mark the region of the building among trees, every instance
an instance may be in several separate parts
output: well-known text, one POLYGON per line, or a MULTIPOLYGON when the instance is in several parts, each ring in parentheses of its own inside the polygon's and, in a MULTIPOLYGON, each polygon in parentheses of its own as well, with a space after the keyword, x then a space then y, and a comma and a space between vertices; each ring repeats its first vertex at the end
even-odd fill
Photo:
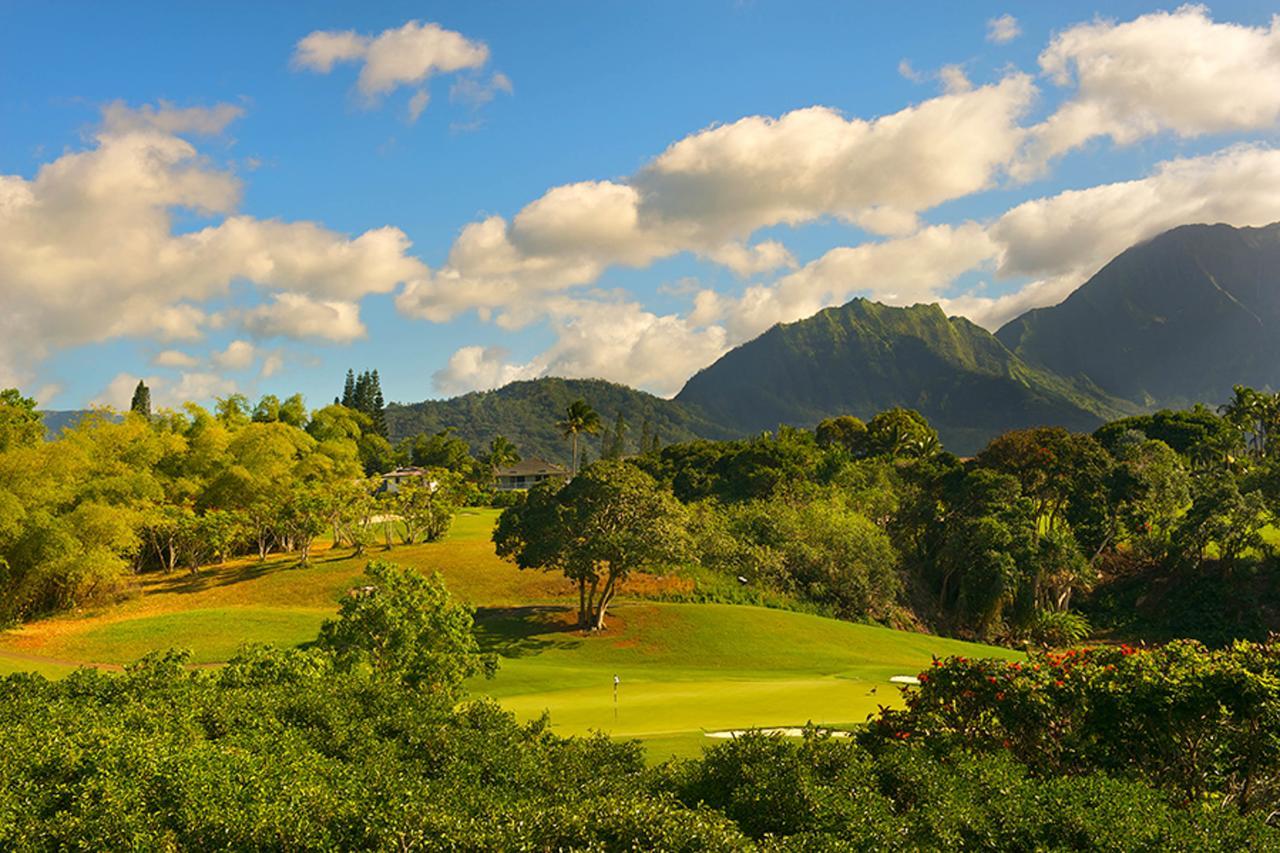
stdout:
POLYGON ((511 491, 528 489, 540 484, 555 480, 562 481, 568 479, 569 471, 563 467, 539 458, 533 458, 517 462, 509 466, 495 468, 494 474, 496 491, 511 491))

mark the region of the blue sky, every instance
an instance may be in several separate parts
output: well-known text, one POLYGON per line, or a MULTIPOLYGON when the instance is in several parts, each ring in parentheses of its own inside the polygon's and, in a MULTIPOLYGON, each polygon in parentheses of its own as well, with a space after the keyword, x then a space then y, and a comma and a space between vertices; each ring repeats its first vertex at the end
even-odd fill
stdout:
POLYGON ((228 393, 304 393, 314 406, 335 395, 347 367, 379 369, 388 399, 414 401, 540 374, 597 375, 671 395, 692 372, 763 329, 862 294, 896 304, 935 300, 992 328, 1025 308, 1057 301, 1123 247, 1186 220, 1261 224, 1280 218, 1280 155, 1272 156, 1280 107, 1280 37, 1270 4, 1243 1, 1202 7, 1000 3, 864 4, 801 2, 595 3, 5 3, 0 6, 0 299, 0 384, 18 384, 53 409, 122 402, 141 376, 164 404, 228 393))

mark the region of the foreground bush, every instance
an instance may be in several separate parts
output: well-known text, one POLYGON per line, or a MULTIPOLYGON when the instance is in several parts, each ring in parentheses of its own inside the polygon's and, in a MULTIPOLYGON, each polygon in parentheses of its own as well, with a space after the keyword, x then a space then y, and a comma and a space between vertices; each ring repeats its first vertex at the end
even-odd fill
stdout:
POLYGON ((882 740, 920 739, 939 749, 1005 750, 1041 775, 1100 772, 1147 781, 1189 805, 1205 802, 1268 814, 1280 807, 1280 644, 1239 642, 1228 648, 1211 651, 1191 640, 1148 649, 1125 646, 1035 654, 1026 663, 953 658, 938 662, 920 677, 922 686, 908 694, 906 710, 886 712, 873 728, 882 740))
POLYGON ((459 704, 378 674, 326 669, 309 654, 258 651, 218 673, 186 670, 180 654, 150 657, 120 676, 83 670, 55 684, 38 677, 13 676, 0 682, 0 849, 300 849, 539 850, 1113 849, 1276 850, 1280 836, 1258 820, 1200 802, 1182 808, 1148 785, 1098 774, 1037 776, 1008 754, 933 750, 923 744, 896 741, 877 748, 816 735, 800 742, 753 734, 710 749, 704 759, 645 770, 639 746, 596 737, 564 739, 549 733, 545 721, 522 725, 489 701, 459 704))
POLYGON ((742 837, 725 818, 689 809, 644 791, 642 755, 634 745, 617 745, 604 738, 562 739, 549 734, 544 723, 520 725, 489 701, 452 708, 438 697, 386 679, 343 672, 294 673, 285 685, 184 670, 179 656, 149 658, 122 676, 82 671, 57 684, 18 675, 0 682, 0 771, 0 849, 581 849, 622 837, 642 847, 691 850, 736 848, 742 837))
POLYGON ((851 739, 837 740, 814 732, 801 743, 758 734, 745 736, 708 751, 704 759, 671 769, 668 783, 685 804, 708 806, 726 814, 765 849, 794 850, 858 849, 1119 850, 1266 850, 1280 845, 1280 834, 1260 822, 1199 804, 1183 810, 1146 785, 1114 779, 1098 773, 1037 778, 1011 756, 960 751, 940 754, 920 744, 895 742, 873 752, 851 739))

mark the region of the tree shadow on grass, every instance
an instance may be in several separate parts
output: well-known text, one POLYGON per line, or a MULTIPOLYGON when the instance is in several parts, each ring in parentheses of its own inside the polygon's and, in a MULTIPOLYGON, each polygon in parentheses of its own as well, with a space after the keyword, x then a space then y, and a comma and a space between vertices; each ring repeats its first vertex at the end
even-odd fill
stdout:
POLYGON ((576 611, 570 607, 551 605, 510 607, 478 608, 475 614, 475 635, 484 652, 497 654, 508 659, 532 656, 551 649, 567 649, 576 647, 584 641, 577 636, 576 611))
MULTIPOLYGON (((271 574, 292 571, 305 571, 316 566, 353 559, 354 555, 350 553, 332 554, 326 550, 312 556, 309 563, 304 565, 299 560, 297 554, 273 555, 263 562, 248 561, 229 569, 216 564, 205 566, 194 573, 184 570, 176 570, 168 576, 162 575, 151 581, 151 591, 181 594, 191 594, 259 579, 271 574)), ((363 556, 368 559, 377 559, 376 555, 367 552, 363 556)))

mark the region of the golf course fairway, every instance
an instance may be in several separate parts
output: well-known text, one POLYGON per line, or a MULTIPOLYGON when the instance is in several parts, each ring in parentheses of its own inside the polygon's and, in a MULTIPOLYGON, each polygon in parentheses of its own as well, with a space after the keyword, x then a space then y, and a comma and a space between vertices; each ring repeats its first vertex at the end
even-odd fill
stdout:
POLYGON ((497 677, 470 683, 473 694, 491 696, 523 720, 549 713, 553 732, 569 735, 599 730, 616 737, 642 739, 651 760, 698 753, 712 730, 815 724, 840 727, 862 722, 880 706, 902 701, 891 676, 918 674, 935 655, 1018 657, 1009 650, 782 610, 727 604, 661 603, 639 597, 662 581, 646 578, 611 607, 607 631, 589 637, 574 630, 574 589, 560 576, 519 570, 496 557, 488 539, 497 511, 465 510, 444 542, 374 550, 358 559, 347 552, 322 551, 307 567, 285 554, 261 563, 247 559, 204 569, 199 575, 146 576, 132 598, 102 609, 37 621, 0 634, 0 675, 27 670, 58 678, 80 665, 118 667, 156 649, 189 648, 194 663, 210 665, 225 661, 246 641, 296 646, 314 639, 321 623, 335 614, 338 597, 358 582, 367 559, 386 559, 440 574, 455 595, 476 608, 477 635, 483 647, 501 657, 497 677))

